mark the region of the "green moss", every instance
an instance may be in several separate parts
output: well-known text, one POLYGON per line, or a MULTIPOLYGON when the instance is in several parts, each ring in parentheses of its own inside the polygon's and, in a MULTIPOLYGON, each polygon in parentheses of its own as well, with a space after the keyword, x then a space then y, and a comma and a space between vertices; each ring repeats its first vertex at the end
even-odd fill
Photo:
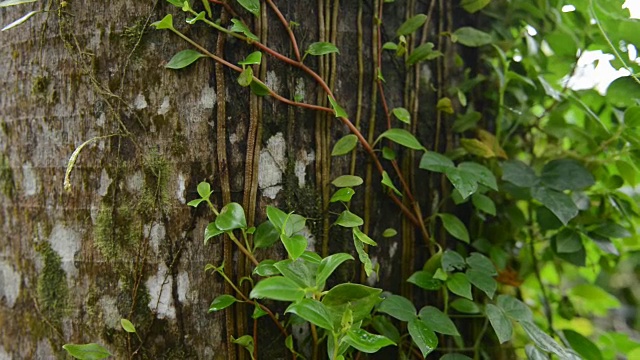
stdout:
POLYGON ((47 91, 50 81, 50 79, 46 76, 38 76, 33 78, 32 93, 34 95, 43 95, 47 91))
POLYGON ((133 25, 129 27, 125 27, 124 31, 123 31, 121 36, 125 41, 125 46, 129 49, 133 49, 143 34, 145 29, 144 24, 144 20, 140 19, 133 25))
POLYGON ((145 159, 143 163, 144 177, 144 184, 140 200, 137 208, 139 212, 146 219, 150 220, 157 210, 170 207, 170 195, 168 189, 168 185, 170 177, 170 167, 167 161, 161 155, 154 151, 149 154, 145 159))
POLYGON ((15 185, 12 168, 11 168, 7 157, 0 153, 0 190, 6 197, 12 198, 14 194, 15 189, 15 185))
POLYGON ((40 311, 53 324, 58 325, 67 312, 68 289, 66 275, 61 266, 61 257, 53 250, 48 242, 42 241, 36 245, 36 250, 42 257, 44 265, 38 278, 37 287, 37 294, 40 311))
MULTIPOLYGON (((94 245, 100 252, 104 258, 111 262, 115 261, 122 260, 122 264, 129 264, 133 261, 128 261, 134 252, 135 246, 139 244, 141 235, 140 228, 140 223, 131 207, 127 205, 122 205, 115 208, 106 204, 102 204, 98 214, 94 231, 95 236, 94 245)), ((127 266, 122 266, 120 270, 124 271, 128 270, 127 266)))

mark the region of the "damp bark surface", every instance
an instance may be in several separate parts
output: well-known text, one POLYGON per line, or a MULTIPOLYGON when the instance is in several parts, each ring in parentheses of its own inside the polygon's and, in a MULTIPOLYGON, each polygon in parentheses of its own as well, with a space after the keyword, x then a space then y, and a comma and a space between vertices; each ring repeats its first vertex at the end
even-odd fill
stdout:
MULTIPOLYGON (((355 156, 329 157, 333 144, 349 130, 331 115, 292 107, 268 97, 258 98, 236 83, 237 73, 204 58, 180 72, 163 67, 176 52, 192 47, 169 32, 156 30, 149 24, 172 12, 175 26, 210 51, 236 63, 255 50, 251 45, 217 33, 201 23, 188 27, 183 13, 165 1, 68 1, 61 4, 47 1, 0 9, 0 23, 7 24, 31 10, 47 9, 20 26, 0 34, 0 197, 0 359, 65 358, 62 344, 100 342, 119 359, 247 359, 245 352, 227 340, 251 332, 251 310, 207 313, 211 300, 226 291, 221 277, 204 272, 205 264, 224 265, 234 280, 250 270, 226 238, 203 244, 203 231, 213 216, 203 207, 194 210, 185 203, 197 197, 196 185, 209 180, 214 191, 212 199, 219 207, 229 200, 244 204, 251 226, 265 220, 264 210, 268 204, 308 216, 312 250, 354 252, 350 233, 330 226, 341 208, 329 202, 332 178, 351 173, 365 178, 365 185, 357 189, 351 208, 366 219, 365 229, 380 245, 369 250, 373 261, 381 267, 377 277, 364 278, 357 262, 344 266, 331 285, 338 281, 359 281, 400 294, 408 271, 415 271, 429 254, 419 233, 405 223, 397 207, 387 197, 366 153, 358 146, 355 156), (89 139, 77 158, 70 177, 70 191, 65 191, 63 181, 71 153, 89 139), (127 318, 135 324, 140 338, 121 330, 120 318, 127 318), (380 234, 389 226, 400 230, 398 236, 384 240, 380 234)), ((388 128, 377 90, 377 66, 382 66, 389 107, 406 107, 416 115, 412 130, 428 149, 449 150, 448 121, 435 111, 435 103, 457 77, 449 38, 436 35, 452 29, 453 4, 397 0, 393 5, 378 1, 276 1, 285 18, 299 23, 293 28, 302 51, 315 41, 334 41, 341 53, 320 58, 308 57, 304 62, 323 76, 362 134, 377 134, 388 128), (431 40, 445 57, 410 68, 392 52, 384 52, 378 65, 376 43, 396 40, 395 29, 410 15, 430 13, 428 27, 419 30, 410 47, 431 40), (384 25, 377 39, 377 10, 384 5, 384 25)), ((265 64, 254 72, 274 91, 287 98, 326 105, 326 93, 306 74, 265 54, 265 64)), ((265 44, 286 55, 294 56, 282 24, 264 2, 261 17, 254 18, 234 2, 229 2, 265 44)), ((263 359, 290 358, 272 323, 265 317, 257 323, 268 334, 258 351, 263 359)), ((441 198, 439 180, 408 170, 407 175, 420 192, 419 201, 429 214, 430 202, 441 198)), ((420 156, 396 147, 401 166, 414 168, 420 156)), ((231 16, 212 3, 215 18, 222 18, 226 27, 231 16)), ((281 246, 257 256, 284 256, 281 246)))

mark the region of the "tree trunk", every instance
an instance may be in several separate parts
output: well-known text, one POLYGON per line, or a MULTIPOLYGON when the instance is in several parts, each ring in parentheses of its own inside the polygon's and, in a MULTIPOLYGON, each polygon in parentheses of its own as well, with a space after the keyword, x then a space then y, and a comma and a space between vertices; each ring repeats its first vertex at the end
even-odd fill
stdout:
MULTIPOLYGON (((356 262, 341 269, 342 280, 359 281, 397 293, 411 294, 404 281, 430 255, 425 241, 386 195, 380 183, 381 178, 360 146, 354 156, 329 157, 334 142, 350 131, 330 114, 288 106, 270 97, 257 97, 236 83, 237 73, 204 58, 179 72, 163 67, 176 52, 193 47, 167 31, 157 31, 149 24, 172 12, 175 26, 213 53, 236 63, 257 49, 199 23, 188 27, 180 10, 164 1, 101 1, 86 3, 71 0, 62 4, 50 1, 0 9, 0 22, 6 25, 31 9, 48 9, 16 28, 0 33, 2 88, 0 95, 0 228, 3 239, 0 243, 0 359, 64 358, 63 343, 101 343, 118 358, 171 359, 233 359, 248 356, 228 340, 252 332, 251 308, 238 304, 225 312, 207 313, 209 304, 215 296, 231 292, 219 276, 203 271, 206 264, 222 265, 234 280, 248 274, 248 266, 226 238, 203 244, 203 231, 213 216, 203 206, 194 211, 185 203, 197 197, 196 186, 200 181, 211 181, 217 206, 234 200, 244 206, 250 226, 264 221, 264 207, 272 205, 307 216, 314 249, 320 253, 354 250, 349 234, 330 226, 340 208, 330 203, 332 178, 351 172, 365 179, 365 186, 357 188, 351 209, 365 218, 364 231, 379 240, 380 247, 370 249, 371 258, 380 266, 379 277, 365 278, 356 262), (70 193, 63 186, 68 159, 81 144, 92 139, 80 152, 70 176, 70 193), (141 338, 121 330, 120 318, 132 320, 141 338), (385 240, 380 235, 388 226, 398 230, 399 235, 385 240)), ((388 126, 377 81, 377 44, 395 40, 395 29, 408 18, 419 13, 429 14, 428 25, 409 38, 409 48, 430 40, 446 56, 409 68, 403 59, 386 50, 381 63, 387 107, 406 107, 415 116, 410 128, 427 148, 443 151, 453 147, 448 118, 434 106, 457 78, 449 37, 437 35, 451 30, 454 7, 449 1, 304 1, 276 1, 286 19, 300 23, 293 28, 302 51, 315 41, 334 42, 341 53, 304 59, 306 63, 323 77, 358 128, 372 142, 388 126), (377 39, 378 8, 384 4, 382 38, 377 39)), ((263 66, 254 70, 272 90, 285 97, 328 106, 327 95, 307 74, 265 54, 263 66)), ((280 21, 265 2, 257 19, 230 0, 232 6, 265 44, 293 58, 291 43, 280 21)), ((418 154, 397 147, 399 167, 416 190, 425 217, 442 197, 439 180, 417 172, 418 154)), ((289 358, 280 335, 267 318, 258 322, 266 338, 258 343, 261 359, 289 358)), ((212 3, 214 14, 227 27, 231 16, 212 3)), ((193 7, 199 12, 203 5, 197 0, 193 7)), ((278 247, 268 255, 283 254, 278 247)), ((392 118, 394 128, 403 125, 392 118)))

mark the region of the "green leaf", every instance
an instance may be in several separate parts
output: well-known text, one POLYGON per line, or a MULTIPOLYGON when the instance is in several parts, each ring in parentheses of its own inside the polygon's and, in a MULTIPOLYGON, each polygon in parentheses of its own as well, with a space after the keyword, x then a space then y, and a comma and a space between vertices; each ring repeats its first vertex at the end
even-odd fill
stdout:
POLYGON ((267 248, 274 244, 274 243, 278 241, 280 235, 278 231, 273 224, 269 221, 265 221, 259 225, 253 235, 254 246, 256 249, 263 248, 267 248))
POLYGON ((127 319, 123 318, 121 320, 121 325, 124 330, 129 333, 136 333, 136 331, 135 327, 132 322, 127 319))
POLYGON ((352 310, 353 322, 358 322, 369 316, 373 307, 380 301, 379 294, 383 291, 380 289, 372 288, 364 285, 348 283, 343 283, 335 286, 325 294, 322 301, 332 313, 341 314, 334 319, 334 324, 340 324, 342 315, 348 308, 352 310))
POLYGON ((615 107, 629 107, 638 105, 637 100, 640 96, 640 88, 635 80, 630 76, 624 76, 616 79, 607 87, 606 94, 606 99, 612 103, 615 107))
POLYGON ((358 227, 354 227, 353 230, 353 234, 357 239, 365 244, 372 246, 377 246, 377 243, 366 234, 361 231, 358 227))
POLYGON ((487 275, 494 276, 498 274, 494 265, 492 261, 484 255, 477 252, 472 252, 468 258, 467 256, 466 262, 471 269, 477 270, 487 274, 487 275))
POLYGON ((209 313, 219 311, 224 309, 230 306, 239 300, 232 296, 227 294, 222 294, 224 295, 217 296, 211 303, 208 311, 209 313))
POLYGON ((404 35, 408 35, 414 32, 422 26, 424 25, 427 19, 427 15, 423 14, 419 14, 412 17, 407 20, 400 26, 396 32, 398 36, 404 35))
POLYGON ((168 13, 162 20, 152 23, 151 26, 155 26, 155 28, 159 30, 162 29, 169 29, 174 30, 172 19, 172 15, 168 13))
POLYGON ((496 208, 495 204, 492 199, 485 195, 476 193, 472 195, 472 202, 475 208, 478 210, 490 215, 495 216, 496 214, 496 208))
POLYGON ((441 262, 441 266, 444 271, 448 272, 452 272, 457 269, 458 270, 463 270, 465 267, 465 260, 458 252, 450 250, 446 250, 442 255, 441 262))
POLYGON ((285 234, 281 234, 280 238, 290 258, 295 260, 304 252, 308 245, 308 241, 305 237, 299 234, 291 236, 285 234))
POLYGON ((396 159, 396 155, 394 150, 389 147, 385 146, 383 146, 382 150, 382 154, 384 159, 392 161, 396 159))
POLYGON ((397 235, 397 231, 395 229, 391 228, 388 228, 383 231, 382 236, 386 238, 393 237, 396 235, 397 235))
POLYGON ((472 301, 471 301, 467 299, 460 298, 451 302, 450 305, 452 308, 459 312, 469 314, 476 314, 480 313, 480 309, 478 305, 472 301))
POLYGON ((421 352, 423 357, 425 357, 430 353, 437 347, 438 343, 438 339, 434 332, 422 321, 420 319, 414 318, 409 322, 408 326, 408 330, 413 342, 417 345, 421 352))
POLYGON ((280 271, 273 265, 277 262, 276 261, 271 259, 267 259, 262 261, 254 268, 253 273, 263 277, 273 276, 277 275, 281 275, 280 271))
POLYGON ((527 165, 519 161, 515 160, 509 160, 502 163, 502 172, 503 170, 502 180, 507 181, 519 187, 525 187, 527 188, 536 186, 539 182, 539 180, 533 169, 527 165))
POLYGON ((338 225, 344 227, 351 228, 363 225, 364 221, 358 215, 354 214, 347 209, 340 214, 338 218, 333 225, 338 225))
POLYGON ((383 170, 381 183, 392 190, 395 193, 399 196, 402 196, 402 194, 393 183, 391 179, 386 171, 384 171, 383 170))
MULTIPOLYGON (((203 11, 199 12, 194 18, 187 18, 186 21, 189 24, 194 24, 198 21, 204 20, 206 17, 205 12, 203 11)), ((203 0, 204 3, 205 0, 203 0)))
POLYGON ((492 299, 497 289, 497 283, 495 279, 489 275, 483 272, 472 269, 468 269, 465 274, 470 283, 476 287, 481 290, 491 299, 492 299))
POLYGON ((258 0, 237 0, 238 3, 248 11, 257 17, 260 15, 260 1, 258 0))
POLYGON ((306 52, 310 55, 316 56, 320 56, 333 53, 339 53, 339 49, 333 44, 329 42, 315 42, 310 44, 306 52))
POLYGON ((579 333, 570 329, 566 329, 562 330, 564 337, 567 341, 573 350, 575 350, 583 359, 588 360, 603 360, 604 358, 599 348, 590 340, 579 333))
POLYGON ((34 15, 42 12, 40 11, 30 11, 28 13, 16 20, 2 28, 0 31, 5 31, 15 27, 25 22, 34 15))
POLYGON ((377 310, 380 312, 387 314, 399 320, 407 322, 417 318, 417 311, 415 307, 412 302, 408 299, 402 296, 396 295, 390 295, 381 302, 377 310))
POLYGON ((244 60, 239 62, 238 64, 243 65, 259 65, 261 62, 262 57, 262 53, 259 51, 255 51, 248 55, 244 60))
POLYGON ((444 355, 438 360, 473 360, 473 359, 467 356, 462 354, 453 353, 449 353, 444 355))
POLYGON ((446 176, 452 184, 459 192, 464 200, 477 191, 478 187, 477 179, 475 175, 467 171, 456 168, 447 168, 445 171, 446 176))
POLYGON ((624 116, 624 122, 626 126, 633 127, 640 127, 640 106, 632 106, 634 107, 630 107, 625 111, 624 116))
POLYGON ((532 322, 526 321, 521 321, 520 324, 534 344, 544 351, 552 353, 558 355, 562 359, 567 359, 572 358, 567 351, 563 348, 550 336, 543 331, 536 325, 532 322))
POLYGON ((456 336, 460 336, 460 335, 455 325, 448 315, 447 315, 437 308, 432 306, 425 306, 420 310, 419 315, 420 319, 427 325, 429 329, 442 334, 456 336))
POLYGON ((465 274, 461 273, 452 273, 446 281, 447 288, 453 293, 457 295, 461 296, 467 299, 472 300, 473 299, 471 291, 471 285, 465 274))
POLYGON ((358 240, 354 234, 353 238, 353 242, 360 261, 363 265, 365 272, 366 276, 368 277, 372 274, 373 270, 373 266, 369 256, 364 249, 364 245, 362 241, 358 240))
POLYGON ((527 360, 548 360, 548 356, 537 348, 535 345, 531 344, 527 344, 525 347, 525 351, 527 358, 527 360))
POLYGON ((288 259, 277 262, 274 265, 284 277, 294 281, 302 288, 310 288, 316 285, 315 276, 318 266, 319 265, 308 261, 300 257, 295 260, 288 259))
POLYGON ((500 308, 492 304, 487 304, 485 310, 487 316, 497 336, 500 343, 501 344, 511 340, 513 330, 511 322, 500 308))
POLYGON ((205 201, 204 199, 198 198, 199 199, 195 199, 188 202, 187 205, 192 207, 197 208, 199 204, 205 201))
POLYGON ((594 178, 591 173, 575 160, 567 159, 552 160, 544 166, 540 177, 543 184, 547 187, 558 191, 571 190, 582 190, 592 186, 595 182, 594 178))
POLYGON ((363 182, 362 178, 358 176, 350 175, 342 175, 332 181, 332 183, 334 186, 342 188, 343 187, 355 187, 361 185, 363 182))
POLYGON ((488 5, 491 1, 492 0, 462 0, 460 5, 462 6, 464 10, 470 13, 474 13, 482 9, 488 5))
POLYGON ((96 343, 90 343, 88 344, 82 344, 78 345, 74 344, 66 344, 62 346, 64 350, 66 350, 69 355, 77 359, 86 360, 94 360, 105 359, 112 355, 108 350, 101 345, 96 343))
POLYGON ((247 226, 244 210, 240 204, 233 202, 224 206, 220 211, 219 215, 216 217, 215 224, 217 228, 223 231, 228 231, 236 229, 246 228, 247 226))
POLYGON ((583 248, 581 237, 579 233, 569 228, 565 228, 556 235, 556 253, 573 253, 579 251, 583 248))
POLYGON ((202 199, 207 199, 211 196, 212 191, 208 182, 200 182, 197 186, 197 191, 199 195, 200 195, 202 199))
POLYGON ((372 317, 371 325, 377 332, 395 342, 395 343, 399 343, 401 341, 401 337, 399 332, 392 322, 387 316, 380 315, 372 317))
POLYGON ((362 329, 350 329, 347 333, 343 340, 341 340, 358 350, 365 353, 374 353, 378 351, 383 347, 391 345, 395 345, 395 343, 386 337, 379 335, 370 333, 362 329))
POLYGON ((440 213, 435 216, 440 218, 446 231, 455 238, 467 243, 471 242, 470 241, 468 232, 463 222, 455 216, 451 214, 440 213))
POLYGON ((346 187, 347 188, 342 188, 335 192, 332 196, 330 200, 330 202, 336 202, 340 201, 345 202, 349 202, 354 194, 355 194, 355 192, 352 188, 346 187))
POLYGON ((444 55, 443 53, 437 50, 433 50, 434 44, 430 42, 427 42, 415 48, 409 55, 406 60, 406 63, 411 66, 423 61, 432 60, 444 55))
POLYGON ((223 233, 224 233, 224 231, 219 229, 216 225, 215 222, 210 222, 205 230, 204 235, 204 244, 206 245, 211 238, 219 235, 223 233))
POLYGON ((578 209, 570 197, 564 193, 543 187, 536 187, 532 189, 532 196, 552 212, 565 225, 578 214, 578 209))
POLYGON ((461 27, 455 31, 452 35, 452 41, 457 42, 463 45, 470 47, 478 47, 489 44, 493 42, 493 37, 489 34, 479 30, 472 27, 461 27))
POLYGON ((211 18, 213 17, 212 14, 211 7, 209 1, 210 0, 202 0, 203 5, 210 19, 211 18))
POLYGON ((477 182, 493 190, 498 191, 497 181, 493 172, 486 167, 480 164, 473 162, 463 162, 458 165, 458 168, 474 176, 477 182))
POLYGON ((512 296, 508 295, 499 295, 496 302, 497 306, 510 318, 517 321, 532 321, 533 315, 531 309, 525 304, 521 301, 512 296))
MULTIPOLYGON (((441 112, 443 112, 447 114, 454 114, 455 112, 451 101, 452 100, 447 97, 442 97, 444 98, 439 99, 437 103, 436 104, 436 109, 441 112)), ((463 146, 465 145, 464 141, 479 141, 475 139, 462 139, 461 141, 463 146)))
POLYGON ((263 83, 262 82, 257 80, 253 80, 250 84, 250 88, 252 93, 260 97, 269 95, 270 91, 268 87, 263 83))
POLYGON ((166 68, 175 69, 181 69, 191 64, 200 58, 206 56, 194 50, 187 49, 189 50, 184 50, 179 52, 173 56, 171 60, 165 65, 166 68))
POLYGON ((0 3, 0 8, 3 7, 13 6, 23 4, 34 2, 37 0, 5 0, 1 2, 0 3))
POLYGON ((407 124, 411 124, 411 116, 408 110, 402 107, 398 107, 393 109, 392 110, 392 114, 399 120, 407 124))
POLYGON ((250 293, 250 298, 265 298, 282 301, 297 301, 303 298, 306 292, 301 288, 292 280, 281 276, 275 276, 263 280, 257 283, 250 293))
POLYGON ((328 97, 329 101, 335 114, 335 117, 340 117, 345 118, 349 117, 345 110, 341 107, 333 97, 329 96, 328 97))
POLYGON ((598 226, 592 230, 593 233, 609 238, 628 238, 632 236, 631 232, 622 226, 612 221, 608 221, 598 226))
POLYGON ((407 279, 407 282, 411 283, 417 286, 426 290, 438 290, 442 287, 442 283, 440 280, 434 279, 432 274, 430 272, 421 270, 414 273, 407 279))
POLYGON ((238 84, 243 87, 248 87, 252 83, 253 77, 253 71, 251 67, 246 67, 241 73, 238 77, 237 80, 238 84))
POLYGON ((254 348, 253 337, 249 335, 244 335, 236 339, 232 336, 231 335, 232 343, 237 344, 246 349, 249 353, 253 357, 254 348))
POLYGON ((319 327, 330 331, 334 331, 333 323, 326 306, 320 302, 314 299, 302 299, 301 301, 291 304, 285 311, 285 313, 293 313, 305 320, 319 327))
POLYGON ((266 211, 267 216, 269 220, 278 231, 280 233, 284 233, 285 223, 290 215, 277 208, 272 206, 267 206, 266 211))
POLYGON ((423 155, 420 162, 419 167, 421 169, 437 172, 444 172, 448 169, 456 168, 452 160, 445 156, 439 153, 432 151, 426 151, 423 155))
POLYGON ((259 41, 259 38, 249 30, 249 29, 241 20, 237 19, 230 19, 233 24, 230 30, 230 31, 244 34, 244 36, 251 40, 255 41, 259 41))
POLYGON ((381 134, 375 142, 375 143, 379 142, 382 138, 386 138, 398 144, 414 150, 424 150, 424 148, 416 138, 413 134, 406 130, 398 128, 394 128, 386 131, 381 134))
POLYGON ((336 142, 331 152, 331 156, 339 156, 347 154, 351 152, 356 146, 358 142, 357 135, 350 134, 343 137, 336 142))
POLYGON ((317 286, 321 289, 324 288, 326 281, 330 276, 337 268, 339 266, 346 261, 355 259, 351 255, 344 253, 337 253, 324 258, 321 262, 317 269, 316 282, 317 286))

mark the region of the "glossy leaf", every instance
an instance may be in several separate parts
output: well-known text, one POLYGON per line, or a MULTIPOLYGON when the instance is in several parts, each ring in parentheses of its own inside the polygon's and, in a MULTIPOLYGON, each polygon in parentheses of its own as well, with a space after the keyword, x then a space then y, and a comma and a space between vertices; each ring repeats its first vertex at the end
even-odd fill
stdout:
POLYGON ((431 306, 425 306, 420 310, 419 315, 420 319, 428 326, 428 328, 436 332, 447 335, 458 336, 460 335, 455 325, 449 316, 448 316, 439 309, 435 307, 431 306))
POLYGON ((597 345, 592 342, 592 341, 581 334, 573 330, 569 329, 563 329, 562 332, 565 338, 573 350, 577 352, 583 359, 588 360, 603 360, 604 358, 600 350, 597 345))
POLYGON ((298 234, 291 236, 286 235, 288 234, 281 234, 280 238, 290 258, 295 260, 304 252, 308 245, 308 240, 303 236, 298 234))
POLYGON ((263 277, 273 276, 277 275, 281 275, 280 271, 273 265, 277 262, 274 260, 270 259, 266 259, 262 261, 254 268, 254 269, 252 273, 263 277))
POLYGON ((136 333, 136 329, 132 322, 127 319, 123 318, 122 318, 120 322, 121 322, 121 325, 124 330, 129 333, 136 333))
POLYGON ((300 288, 294 281, 281 276, 275 276, 260 281, 255 285, 250 294, 250 298, 264 298, 282 301, 297 301, 303 298, 305 294, 304 289, 300 288))
POLYGON ((69 355, 77 359, 86 360, 94 360, 105 359, 113 355, 101 345, 96 343, 90 343, 88 344, 83 344, 79 345, 73 344, 66 344, 62 346, 64 350, 66 350, 69 355))
POLYGON ((473 300, 471 289, 471 285, 465 274, 461 273, 454 273, 446 280, 446 284, 448 289, 453 293, 457 295, 461 296, 469 300, 473 300))
POLYGON ((364 182, 362 178, 358 176, 348 175, 342 175, 335 179, 331 182, 334 186, 339 187, 355 187, 360 185, 364 182))
POLYGON ((474 176, 477 182, 493 190, 498 191, 497 181, 494 175, 491 170, 484 166, 478 163, 472 162, 463 162, 458 165, 458 168, 474 176))
POLYGON ((267 216, 269 220, 273 225, 280 233, 284 233, 284 227, 289 215, 281 210, 275 207, 271 206, 267 206, 266 211, 267 216))
POLYGON ((252 93, 258 96, 266 96, 270 94, 270 90, 269 89, 265 84, 260 81, 255 80, 255 77, 254 79, 250 84, 250 88, 252 93))
POLYGON ((500 343, 502 344, 512 339, 513 330, 511 322, 500 308, 492 304, 487 304, 485 310, 487 316, 490 322, 490 323, 496 334, 500 343))
POLYGON ((434 279, 432 274, 426 271, 417 271, 410 276, 406 281, 426 290, 438 290, 442 287, 442 283, 440 280, 434 279))
POLYGON ((171 14, 167 14, 162 20, 152 23, 151 26, 153 26, 157 29, 159 30, 164 29, 169 29, 173 30, 174 29, 173 25, 172 16, 171 14))
POLYGON ((260 14, 260 1, 258 0, 237 0, 238 3, 244 8, 255 16, 258 17, 260 14))
POLYGON ((247 226, 244 210, 240 204, 233 202, 224 206, 220 211, 219 215, 216 217, 215 224, 217 228, 223 231, 228 231, 236 229, 246 228, 247 226))
POLYGON ((452 36, 452 40, 466 46, 471 47, 478 47, 489 44, 493 42, 493 38, 491 35, 472 27, 462 27, 453 32, 452 36))
POLYGON ((380 294, 382 290, 358 284, 348 283, 343 283, 333 287, 332 289, 328 291, 322 299, 322 303, 329 308, 330 313, 340 314, 340 319, 334 319, 341 322, 342 315, 348 308, 352 310, 353 321, 358 322, 370 315, 372 308, 381 301, 380 294))
POLYGON ((491 299, 492 299, 497 289, 497 283, 495 279, 489 275, 483 272, 472 269, 468 269, 465 274, 470 283, 476 287, 481 290, 491 299))
POLYGON ((274 267, 278 269, 279 273, 283 275, 284 277, 294 281, 302 288, 310 288, 316 285, 315 277, 318 265, 307 261, 301 257, 299 257, 295 260, 291 259, 287 259, 274 263, 274 267))
POLYGON ((399 331, 390 319, 386 316, 383 315, 373 316, 371 323, 372 326, 377 332, 395 342, 395 343, 399 343, 401 341, 401 337, 399 331))
POLYGON ((344 253, 337 253, 324 258, 321 262, 317 269, 316 282, 318 286, 322 288, 329 277, 337 268, 339 266, 346 261, 355 259, 351 255, 344 253))
POLYGON ((380 139, 385 138, 390 140, 398 144, 414 150, 424 150, 424 148, 416 138, 413 134, 406 130, 397 128, 393 128, 386 131, 381 134, 376 141, 376 143, 380 141, 380 139))
POLYGON ((329 54, 334 53, 339 53, 339 49, 333 44, 329 42, 315 42, 310 44, 306 52, 307 53, 314 56, 320 56, 329 54))
POLYGON ((412 302, 408 299, 404 297, 397 295, 388 295, 380 304, 377 310, 379 312, 387 314, 399 320, 407 322, 417 318, 417 311, 415 307, 412 302))
POLYGON ((395 229, 391 228, 388 228, 383 231, 382 236, 386 238, 393 237, 396 235, 397 235, 397 231, 395 229))
POLYGON ((251 67, 246 67, 241 73, 238 77, 237 80, 238 84, 243 87, 248 87, 252 83, 253 77, 253 71, 251 67))
POLYGON ((399 120, 407 124, 411 124, 411 116, 408 110, 402 107, 398 107, 393 109, 392 110, 392 114, 399 120))
POLYGON ((371 276, 373 272, 373 265, 371 259, 367 253, 364 249, 364 245, 362 241, 358 240, 354 234, 353 239, 354 247, 358 255, 359 260, 363 265, 364 270, 367 277, 371 276))
POLYGON ((258 65, 261 63, 262 57, 262 53, 259 51, 255 51, 248 55, 244 60, 239 62, 238 64, 243 65, 258 65))
POLYGON ((205 230, 204 235, 204 244, 206 245, 211 238, 219 235, 225 232, 216 226, 215 222, 210 222, 212 223, 209 223, 205 230))
POLYGON ((577 161, 569 159, 561 159, 551 161, 544 166, 540 177, 543 184, 547 187, 558 191, 571 190, 582 190, 592 186, 595 182, 593 175, 579 163, 577 161))
POLYGON ((331 152, 331 156, 339 156, 344 155, 349 153, 356 148, 358 141, 356 135, 350 134, 339 139, 335 144, 331 152))
POLYGON ((463 222, 454 215, 444 213, 436 214, 442 221, 445 229, 451 236, 464 242, 469 243, 470 241, 469 235, 466 227, 463 222))
POLYGON ((430 353, 437 347, 438 343, 438 339, 433 330, 428 327, 424 322, 419 319, 415 318, 408 323, 408 331, 410 335, 413 342, 417 345, 421 352, 423 357, 425 357, 430 353))
POLYGON ((269 221, 265 221, 259 225, 253 235, 253 241, 255 249, 263 248, 267 248, 274 244, 274 243, 278 241, 280 235, 278 231, 273 224, 269 221))
POLYGON ((408 35, 414 32, 422 26, 424 25, 427 19, 427 15, 423 14, 418 14, 408 19, 400 26, 396 32, 397 36, 404 35, 408 35))
POLYGON ((353 213, 348 210, 344 210, 339 216, 333 225, 336 225, 344 227, 351 228, 363 225, 364 221, 357 215, 353 213))
POLYGON ((237 301, 239 301, 234 297, 232 296, 227 294, 223 294, 215 298, 210 305, 209 310, 209 312, 214 312, 222 310, 230 306, 236 302, 237 301))
POLYGON ((396 195, 401 196, 402 196, 402 194, 394 184, 386 171, 384 171, 383 170, 381 183, 392 190, 396 195))
POLYGON ((345 110, 341 107, 333 97, 329 96, 328 97, 329 101, 335 114, 335 117, 340 117, 345 118, 349 117, 345 110))
POLYGON ((374 353, 378 351, 382 348, 391 345, 395 345, 395 343, 389 339, 383 336, 370 333, 365 330, 361 329, 353 329, 348 331, 346 335, 343 339, 343 341, 358 350, 365 353, 374 353))
POLYGON ((464 10, 470 13, 474 13, 477 12, 487 6, 491 1, 492 0, 461 0, 460 6, 461 5, 462 6, 464 10))
POLYGON ((314 299, 302 299, 302 300, 292 304, 285 310, 285 313, 293 313, 305 320, 319 327, 330 331, 334 331, 333 323, 327 309, 324 304, 314 299))
MULTIPOLYGON (((437 58, 443 56, 443 53, 438 50, 434 50, 434 44, 430 42, 425 43, 420 45, 413 50, 407 58, 406 63, 411 66, 423 61, 432 60, 437 58)), ((451 112, 447 111, 449 113, 453 113, 451 106, 448 107, 451 108, 451 112)))
POLYGON ((464 199, 465 199, 476 192, 478 188, 477 178, 474 174, 457 168, 449 168, 445 170, 446 176, 462 197, 464 199))
POLYGON ((432 151, 426 151, 422 157, 418 168, 422 169, 437 172, 444 172, 448 169, 455 168, 455 164, 446 156, 436 152, 432 151))
POLYGON ((578 214, 578 209, 570 197, 564 193, 543 187, 536 187, 532 189, 532 196, 547 208, 565 225, 578 214))
POLYGON ((330 199, 330 202, 339 202, 337 201, 345 202, 349 202, 355 193, 353 189, 349 187, 345 187, 340 189, 334 193, 330 199))
POLYGON ((517 186, 522 187, 532 187, 536 186, 539 182, 539 180, 532 168, 522 162, 515 160, 509 160, 502 163, 502 172, 503 170, 502 180, 507 181, 517 186))

